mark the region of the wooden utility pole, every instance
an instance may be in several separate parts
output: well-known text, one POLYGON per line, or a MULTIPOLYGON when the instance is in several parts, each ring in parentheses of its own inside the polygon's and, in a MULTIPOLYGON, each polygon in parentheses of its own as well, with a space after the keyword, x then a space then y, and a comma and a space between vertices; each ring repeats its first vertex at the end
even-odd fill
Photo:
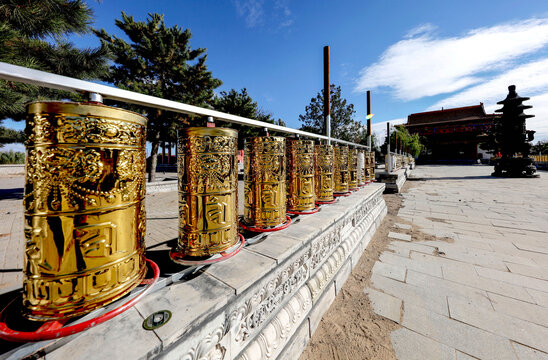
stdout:
POLYGON ((323 52, 324 56, 324 112, 325 130, 325 134, 328 138, 328 144, 330 144, 331 133, 330 102, 330 50, 329 46, 324 46, 323 52))

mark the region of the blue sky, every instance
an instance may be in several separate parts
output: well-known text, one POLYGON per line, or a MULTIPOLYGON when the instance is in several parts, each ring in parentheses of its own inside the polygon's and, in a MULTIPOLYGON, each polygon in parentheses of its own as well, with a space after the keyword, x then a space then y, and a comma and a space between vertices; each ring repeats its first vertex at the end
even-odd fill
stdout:
MULTIPOLYGON (((264 110, 285 121, 288 126, 299 128, 298 116, 323 85, 323 45, 331 46, 331 81, 342 87, 343 96, 356 106, 356 119, 365 122, 366 102, 365 90, 371 90, 374 131, 383 134, 386 120, 395 123, 405 122, 408 114, 422 111, 484 103, 487 111, 491 112, 498 108, 496 102, 505 98, 508 84, 516 84, 519 95, 532 97, 528 104, 534 107, 526 112, 537 116, 528 120, 528 128, 537 130, 537 139, 548 139, 548 0, 520 1, 513 0, 485 1, 439 1, 370 0, 366 1, 276 0, 122 1, 104 0, 100 2, 87 1, 95 13, 95 27, 104 28, 110 33, 122 35, 113 23, 122 10, 140 20, 145 20, 149 12, 163 13, 167 24, 191 29, 193 36, 190 46, 207 48, 207 64, 213 75, 223 81, 222 90, 245 88, 264 110)), ((100 43, 91 35, 71 38, 78 47, 93 47, 100 43)), ((19 128, 23 125, 5 121, 3 125, 19 128)))

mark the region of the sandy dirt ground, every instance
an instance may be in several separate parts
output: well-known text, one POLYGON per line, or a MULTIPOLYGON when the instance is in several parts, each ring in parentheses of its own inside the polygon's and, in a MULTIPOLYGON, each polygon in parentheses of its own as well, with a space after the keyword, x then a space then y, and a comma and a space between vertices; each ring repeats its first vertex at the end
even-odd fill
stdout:
MULTIPOLYGON (((377 360, 396 359, 391 342, 390 333, 400 327, 397 323, 373 313, 368 297, 364 293, 364 288, 370 286, 371 272, 374 264, 390 242, 388 234, 395 222, 402 223, 408 223, 396 216, 402 202, 400 194, 384 194, 384 198, 388 208, 388 212, 366 249, 359 262, 329 309, 324 315, 319 326, 301 356, 300 360, 334 359, 340 360, 373 359, 377 360)), ((412 184, 408 180, 401 191, 406 192, 412 184)))

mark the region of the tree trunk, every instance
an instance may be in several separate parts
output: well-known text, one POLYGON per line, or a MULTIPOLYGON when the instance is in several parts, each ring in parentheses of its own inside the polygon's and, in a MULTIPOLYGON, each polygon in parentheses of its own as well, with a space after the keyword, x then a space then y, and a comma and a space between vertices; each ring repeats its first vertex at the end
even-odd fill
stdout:
POLYGON ((160 142, 160 133, 156 132, 153 137, 153 141, 151 141, 152 148, 151 149, 151 164, 148 178, 148 182, 151 182, 155 180, 157 163, 157 158, 160 142))

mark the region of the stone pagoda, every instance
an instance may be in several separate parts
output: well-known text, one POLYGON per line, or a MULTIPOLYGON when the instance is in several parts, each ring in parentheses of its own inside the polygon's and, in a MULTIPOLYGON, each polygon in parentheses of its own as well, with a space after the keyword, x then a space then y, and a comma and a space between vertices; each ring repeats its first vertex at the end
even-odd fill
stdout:
POLYGON ((509 92, 505 99, 496 103, 504 106, 500 109, 495 111, 503 113, 497 125, 495 139, 500 147, 500 157, 497 158, 494 170, 491 176, 524 177, 534 177, 536 172, 536 168, 533 164, 533 159, 529 157, 531 146, 530 142, 534 139, 534 135, 535 131, 530 130, 526 130, 526 119, 535 116, 523 114, 523 110, 533 107, 522 102, 529 100, 529 97, 521 97, 517 94, 515 85, 508 86, 509 92))

